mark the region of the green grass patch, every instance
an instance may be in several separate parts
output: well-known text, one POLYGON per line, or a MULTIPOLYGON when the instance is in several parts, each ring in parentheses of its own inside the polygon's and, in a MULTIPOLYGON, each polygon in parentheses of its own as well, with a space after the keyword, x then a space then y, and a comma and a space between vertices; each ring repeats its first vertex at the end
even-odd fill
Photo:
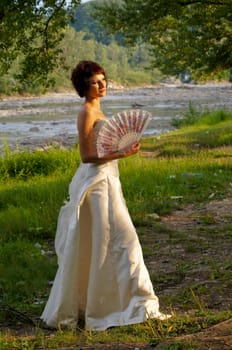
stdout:
POLYGON ((162 157, 152 158, 134 157, 120 163, 121 177, 123 185, 123 189, 126 197, 128 206, 135 220, 139 222, 149 213, 165 214, 178 207, 184 203, 201 202, 207 201, 210 196, 214 194, 216 198, 222 198, 226 194, 228 186, 230 182, 231 161, 222 155, 219 157, 215 157, 215 153, 210 150, 202 150, 189 157, 168 158, 162 157))
POLYGON ((30 309, 36 309, 42 300, 43 301, 44 294, 48 286, 48 281, 53 279, 54 273, 54 269, 56 258, 50 259, 45 253, 46 246, 45 243, 34 242, 30 242, 30 240, 18 240, 1 244, 0 249, 0 273, 1 277, 0 284, 0 300, 3 305, 11 305, 11 307, 15 307, 24 311, 30 309))
POLYGON ((223 122, 231 122, 232 120, 232 113, 229 111, 222 109, 224 110, 204 111, 200 108, 202 107, 197 106, 190 102, 189 104, 189 108, 184 114, 181 118, 173 118, 172 123, 172 125, 179 128, 180 127, 191 125, 198 125, 196 126, 205 125, 214 125, 219 124, 223 122))

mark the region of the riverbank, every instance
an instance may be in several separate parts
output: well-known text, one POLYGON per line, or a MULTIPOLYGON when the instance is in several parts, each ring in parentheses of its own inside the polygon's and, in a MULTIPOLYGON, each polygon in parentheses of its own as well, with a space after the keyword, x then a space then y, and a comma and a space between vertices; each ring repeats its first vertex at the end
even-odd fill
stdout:
MULTIPOLYGON (((0 148, 6 141, 11 149, 16 149, 20 148, 30 150, 49 147, 50 145, 60 147, 71 147, 77 142, 76 121, 77 114, 80 107, 83 102, 73 91, 69 92, 48 94, 43 96, 9 97, 3 98, 0 102, 0 148)), ((109 117, 118 112, 125 109, 138 108, 146 109, 153 115, 153 119, 147 130, 147 134, 162 134, 172 129, 171 122, 172 118, 181 118, 189 109, 190 105, 199 110, 227 109, 232 111, 232 84, 227 83, 219 84, 214 83, 201 85, 187 84, 166 84, 152 86, 133 88, 126 88, 122 87, 115 89, 110 88, 107 95, 102 101, 102 108, 105 113, 109 117)))

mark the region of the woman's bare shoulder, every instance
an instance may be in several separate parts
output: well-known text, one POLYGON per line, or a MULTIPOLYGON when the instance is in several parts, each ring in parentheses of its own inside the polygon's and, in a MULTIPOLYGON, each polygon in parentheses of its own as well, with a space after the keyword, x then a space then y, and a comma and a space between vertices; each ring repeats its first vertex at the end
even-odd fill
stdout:
POLYGON ((93 128, 96 123, 98 119, 97 115, 96 115, 92 109, 87 107, 83 107, 79 110, 78 117, 78 128, 79 130, 84 128, 89 130, 93 128))

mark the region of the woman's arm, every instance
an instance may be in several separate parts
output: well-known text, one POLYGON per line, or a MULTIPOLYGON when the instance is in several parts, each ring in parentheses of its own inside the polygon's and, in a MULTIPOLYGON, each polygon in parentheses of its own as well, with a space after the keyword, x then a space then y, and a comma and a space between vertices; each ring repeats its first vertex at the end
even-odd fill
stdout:
POLYGON ((96 117, 89 110, 85 108, 80 111, 78 115, 77 128, 78 126, 78 135, 80 152, 81 158, 83 163, 93 162, 93 159, 97 156, 93 146, 93 128, 96 122, 96 117))

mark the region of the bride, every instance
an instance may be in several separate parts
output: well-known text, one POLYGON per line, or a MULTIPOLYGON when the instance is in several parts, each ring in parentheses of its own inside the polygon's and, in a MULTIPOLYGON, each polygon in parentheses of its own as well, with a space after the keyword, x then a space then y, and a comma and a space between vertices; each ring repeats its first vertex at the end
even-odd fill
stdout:
POLYGON ((105 96, 107 88, 106 74, 103 68, 93 61, 81 61, 72 72, 72 82, 79 96, 86 98, 78 114, 78 129, 80 153, 82 161, 70 184, 69 191, 70 199, 60 210, 55 241, 55 247, 58 260, 58 268, 48 301, 41 317, 48 326, 57 328, 66 326, 75 328, 80 320, 84 320, 86 329, 101 331, 113 326, 127 325, 143 322, 148 318, 166 319, 170 316, 162 314, 159 310, 159 301, 153 290, 152 284, 146 267, 144 263, 141 247, 123 197, 119 177, 117 159, 130 156, 139 152, 140 144, 136 142, 121 151, 117 151, 101 158, 97 157, 96 140, 100 127, 107 120, 100 107, 100 99, 105 96))

